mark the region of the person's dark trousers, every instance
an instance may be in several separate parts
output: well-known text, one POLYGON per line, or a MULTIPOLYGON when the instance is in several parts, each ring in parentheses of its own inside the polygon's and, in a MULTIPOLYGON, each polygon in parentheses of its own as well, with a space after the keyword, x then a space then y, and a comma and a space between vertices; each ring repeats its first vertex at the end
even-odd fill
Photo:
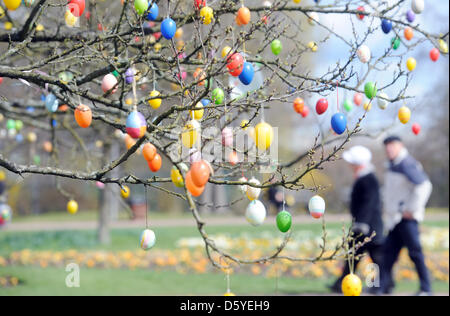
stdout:
POLYGON ((429 293, 431 292, 431 284, 428 270, 425 264, 425 260, 420 241, 420 235, 418 222, 414 220, 407 220, 403 219, 389 234, 385 241, 384 254, 384 258, 382 268, 382 285, 384 293, 390 293, 394 287, 395 283, 392 274, 393 267, 398 258, 400 252, 403 247, 407 247, 409 254, 409 256, 415 265, 420 281, 420 290, 429 293))
MULTIPOLYGON (((374 263, 380 267, 383 261, 383 243, 378 243, 370 242, 365 245, 357 250, 355 254, 354 271, 356 271, 358 265, 362 257, 361 255, 368 251, 370 257, 374 263)), ((346 261, 344 270, 342 274, 331 287, 333 291, 337 292, 341 292, 341 284, 344 277, 350 274, 350 267, 347 261, 346 261)), ((360 237, 356 238, 355 243, 361 242, 365 239, 365 235, 360 237)), ((380 275, 381 273, 381 268, 380 269, 380 275)))

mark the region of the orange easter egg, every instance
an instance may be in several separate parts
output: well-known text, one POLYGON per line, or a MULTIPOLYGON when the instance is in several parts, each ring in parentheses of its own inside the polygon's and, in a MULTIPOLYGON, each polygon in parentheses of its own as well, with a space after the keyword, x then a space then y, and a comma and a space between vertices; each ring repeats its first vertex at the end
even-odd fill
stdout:
POLYGON ((91 109, 88 106, 81 104, 76 108, 74 115, 75 115, 75 119, 79 126, 83 128, 86 128, 90 126, 92 121, 92 113, 91 109))

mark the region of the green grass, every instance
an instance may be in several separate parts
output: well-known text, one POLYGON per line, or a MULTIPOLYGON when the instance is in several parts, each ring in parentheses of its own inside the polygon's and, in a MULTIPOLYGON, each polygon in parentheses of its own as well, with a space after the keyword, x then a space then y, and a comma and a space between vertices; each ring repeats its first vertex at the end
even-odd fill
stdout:
MULTIPOLYGON (((197 274, 180 274, 167 271, 137 270, 132 271, 128 270, 84 269, 80 270, 80 288, 69 288, 64 285, 67 274, 63 268, 48 268, 44 269, 33 267, 8 267, 1 270, 0 276, 10 275, 19 277, 21 284, 14 288, 0 289, 0 296, 21 295, 222 295, 226 290, 226 282, 223 274, 219 273, 197 274)), ((231 277, 231 290, 238 295, 276 295, 276 279, 244 274, 240 274, 231 277)), ((283 277, 278 280, 278 294, 299 294, 303 293, 322 294, 328 293, 326 286, 331 282, 321 279, 299 279, 283 277)), ((418 282, 399 282, 396 291, 402 293, 413 294, 418 287, 418 282)), ((433 286, 435 293, 448 293, 449 289, 448 283, 442 282, 434 282, 433 286)))

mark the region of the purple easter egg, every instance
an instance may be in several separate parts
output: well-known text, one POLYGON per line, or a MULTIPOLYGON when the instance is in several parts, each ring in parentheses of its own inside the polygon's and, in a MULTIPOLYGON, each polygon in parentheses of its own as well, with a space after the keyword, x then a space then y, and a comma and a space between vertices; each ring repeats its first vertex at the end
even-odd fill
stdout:
POLYGON ((134 79, 135 73, 134 69, 130 68, 126 70, 125 75, 125 80, 127 84, 132 84, 132 83, 134 79))
POLYGON ((406 15, 407 19, 408 22, 411 23, 415 20, 415 14, 412 10, 408 10, 406 15))

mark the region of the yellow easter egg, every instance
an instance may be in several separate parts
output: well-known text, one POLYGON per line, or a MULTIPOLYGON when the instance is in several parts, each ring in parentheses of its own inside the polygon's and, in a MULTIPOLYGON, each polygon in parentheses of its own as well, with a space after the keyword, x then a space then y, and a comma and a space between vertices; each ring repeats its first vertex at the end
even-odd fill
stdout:
POLYGON ((228 46, 225 46, 222 50, 221 54, 222 58, 224 58, 231 52, 232 48, 228 46))
POLYGON ((226 296, 237 296, 233 293, 231 292, 227 292, 223 295, 226 296))
POLYGON ((182 144, 187 148, 192 148, 196 142, 198 137, 199 123, 196 121, 191 121, 187 123, 183 129, 182 136, 181 134, 182 140, 182 144))
POLYGON ((413 57, 409 57, 411 58, 408 58, 406 65, 407 65, 407 69, 410 71, 413 71, 416 67, 417 62, 416 61, 413 57))
POLYGON ((121 195, 123 199, 127 199, 129 197, 130 193, 130 188, 127 186, 123 186, 123 188, 121 188, 121 195))
POLYGON ((36 31, 41 32, 39 31, 44 31, 45 28, 44 27, 42 24, 37 24, 36 29, 36 31))
POLYGON ((4 0, 4 3, 8 10, 13 11, 17 9, 20 5, 21 4, 21 0, 4 0))
POLYGON ((0 170, 0 181, 4 181, 6 179, 6 175, 4 171, 2 170, 0 170))
POLYGON ((360 296, 360 295, 362 291, 362 283, 359 277, 353 274, 348 274, 342 281, 342 286, 341 284, 343 294, 346 296, 360 296))
POLYGON ((273 139, 273 128, 267 123, 263 121, 256 125, 255 130, 255 142, 258 149, 262 150, 266 150, 271 146, 273 139))
POLYGON ((11 30, 13 26, 14 25, 10 22, 8 21, 4 23, 4 26, 5 30, 11 30))
POLYGON ((204 6, 200 11, 200 15, 202 23, 206 25, 209 25, 212 21, 214 17, 214 13, 212 8, 207 6, 204 6))
POLYGON ((126 104, 128 105, 132 105, 133 101, 131 98, 127 98, 125 101, 126 104))
POLYGON ((67 26, 71 27, 75 26, 78 20, 79 19, 68 10, 65 13, 65 17, 64 15, 65 21, 67 26))
POLYGON ((154 48, 155 52, 159 52, 161 50, 162 46, 162 44, 160 43, 156 43, 154 46, 154 48))
POLYGON ((3 8, 1 6, 0 9, 0 18, 3 18, 5 16, 5 12, 3 8))
POLYGON ((183 187, 184 185, 184 183, 181 172, 179 171, 177 167, 174 166, 171 171, 171 179, 173 183, 176 187, 183 187))
POLYGON ((442 39, 440 39, 439 42, 440 50, 443 54, 447 54, 448 52, 448 44, 442 39))
POLYGON ((67 210, 70 214, 74 214, 77 213, 78 209, 78 203, 76 201, 72 200, 70 200, 67 205, 67 210))
POLYGON ((399 109, 398 113, 398 117, 401 123, 405 124, 409 122, 411 116, 411 112, 409 108, 405 106, 403 106, 399 109))
POLYGON ((175 33, 174 37, 178 39, 182 37, 184 32, 182 28, 178 28, 175 33))
POLYGON ((199 108, 199 110, 193 110, 195 111, 190 110, 189 113, 190 113, 190 117, 196 120, 201 120, 203 118, 204 112, 203 106, 201 102, 198 102, 195 107, 195 108, 199 108))
POLYGON ((363 106, 364 110, 366 111, 370 111, 372 107, 372 103, 370 102, 365 102, 363 106))
MULTIPOLYGON (((155 98, 157 99, 152 99, 148 101, 148 102, 153 109, 157 109, 161 106, 162 100, 159 98, 155 98)), ((150 97, 152 97, 153 98, 159 96, 161 92, 154 90, 152 92, 151 90, 150 97)))

